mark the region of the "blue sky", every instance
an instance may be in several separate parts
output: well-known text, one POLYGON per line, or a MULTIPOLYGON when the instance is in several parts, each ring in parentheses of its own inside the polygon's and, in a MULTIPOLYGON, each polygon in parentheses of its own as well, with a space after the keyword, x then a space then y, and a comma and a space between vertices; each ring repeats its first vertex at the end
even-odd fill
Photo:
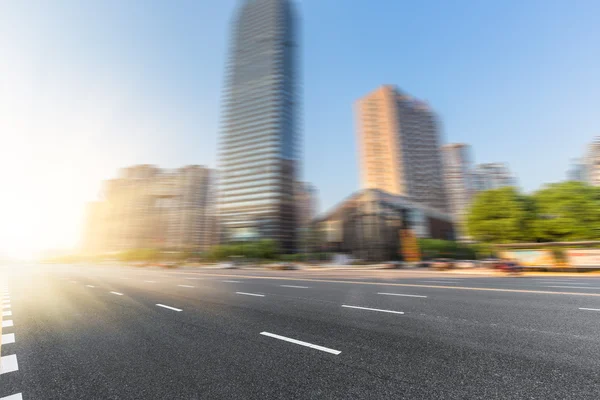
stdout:
MULTIPOLYGON (((302 20, 303 132, 303 177, 318 187, 324 211, 358 188, 353 102, 383 83, 395 84, 412 95, 428 101, 442 119, 443 141, 471 143, 476 162, 508 162, 524 191, 534 190, 546 182, 563 180, 571 158, 582 155, 585 144, 599 134, 600 86, 600 24, 600 2, 593 0, 416 1, 392 0, 298 0, 302 20)), ((34 240, 47 247, 71 244, 78 235, 84 202, 96 198, 100 181, 114 176, 117 168, 141 162, 173 167, 194 163, 215 167, 220 115, 220 103, 231 16, 237 0, 159 0, 48 1, 19 0, 0 4, 0 48, 4 52, 0 69, 0 131, 5 143, 0 152, 3 181, 14 189, 0 216, 17 223, 29 207, 38 210, 18 232, 23 237, 42 230, 55 241, 34 240), (49 226, 70 226, 57 236, 49 226)), ((0 233, 0 241, 16 236, 13 227, 0 233)))

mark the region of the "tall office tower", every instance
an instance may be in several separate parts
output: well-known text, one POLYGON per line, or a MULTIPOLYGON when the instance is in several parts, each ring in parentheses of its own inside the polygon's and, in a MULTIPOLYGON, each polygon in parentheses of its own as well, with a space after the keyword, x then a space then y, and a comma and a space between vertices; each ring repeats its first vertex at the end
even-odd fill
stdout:
POLYGON ((471 174, 471 168, 472 160, 470 152, 470 147, 466 144, 458 143, 456 144, 447 144, 442 147, 445 187, 449 204, 449 208, 455 220, 459 222, 459 225, 462 225, 465 213, 470 203, 472 195, 471 174))
POLYGON ((296 217, 294 187, 298 173, 298 113, 299 109, 297 24, 294 6, 289 0, 246 0, 235 17, 232 28, 232 38, 224 107, 224 124, 220 146, 220 166, 219 215, 223 241, 238 241, 268 238, 276 240, 283 251, 293 251, 296 247, 296 217))
POLYGON ((576 158, 571 160, 571 164, 569 169, 567 172, 567 180, 572 181, 587 182, 586 171, 586 165, 583 158, 576 158))
POLYGON ((589 144, 587 151, 584 162, 585 166, 585 179, 587 183, 593 186, 600 186, 600 137, 597 137, 593 142, 589 144))
POLYGON ((510 186, 516 186, 516 179, 511 174, 507 165, 503 163, 485 163, 483 164, 479 164, 475 166, 472 172, 472 180, 474 192, 476 192, 510 186))
POLYGON ((427 104, 403 93, 394 86, 384 85, 366 96, 358 100, 356 110, 358 118, 358 135, 361 178, 361 187, 379 189, 390 193, 408 196, 414 201, 441 210, 447 210, 446 196, 444 187, 438 123, 435 114, 427 104))
POLYGON ((318 208, 317 190, 315 186, 306 182, 296 182, 296 193, 297 215, 298 227, 301 229, 308 229, 311 223, 317 214, 318 208))

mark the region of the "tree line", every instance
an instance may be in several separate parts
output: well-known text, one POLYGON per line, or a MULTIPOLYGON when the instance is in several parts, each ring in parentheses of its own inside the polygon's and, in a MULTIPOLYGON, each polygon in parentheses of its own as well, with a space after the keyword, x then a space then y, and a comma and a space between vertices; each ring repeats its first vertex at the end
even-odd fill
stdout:
POLYGON ((476 241, 484 243, 551 242, 591 240, 600 240, 600 187, 593 187, 581 182, 569 181, 547 185, 532 194, 524 194, 514 187, 506 187, 481 192, 475 197, 467 213, 465 221, 468 234, 476 241))

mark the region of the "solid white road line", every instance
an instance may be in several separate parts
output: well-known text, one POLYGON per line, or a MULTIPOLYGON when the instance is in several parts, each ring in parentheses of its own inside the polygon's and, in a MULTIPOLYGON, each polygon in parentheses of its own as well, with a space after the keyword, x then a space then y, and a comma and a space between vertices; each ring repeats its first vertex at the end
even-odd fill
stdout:
POLYGON ((13 320, 3 320, 2 323, 2 328, 12 327, 13 325, 13 320))
POLYGON ((17 394, 12 395, 0 398, 0 400, 23 400, 21 393, 17 393, 17 394))
POLYGON ((410 297, 423 298, 427 298, 427 296, 422 295, 418 295, 404 294, 390 293, 378 292, 377 294, 381 295, 394 296, 410 297))
POLYGON ((4 356, 0 358, 0 374, 16 371, 18 370, 18 366, 17 359, 16 355, 7 355, 9 356, 4 356))
POLYGON ((0 343, 3 345, 10 344, 15 342, 15 338, 14 333, 9 333, 11 334, 3 334, 1 338, 1 342, 0 343))
POLYGON ((241 283, 240 281, 232 280, 224 280, 221 282, 232 283, 241 283))
POLYGON ((143 282, 150 283, 156 283, 156 281, 150 280, 146 280, 143 282))
POLYGON ((120 296, 121 296, 124 294, 117 292, 112 291, 109 293, 114 294, 120 296))
POLYGON ((564 288, 583 289, 588 289, 592 290, 596 289, 600 289, 600 287, 584 286, 547 286, 545 287, 554 288, 564 288))
POLYGON ((184 279, 189 280, 201 280, 205 278, 197 277, 189 277, 184 279))
POLYGON ((442 283, 446 284, 451 283, 457 283, 459 282, 450 281, 432 280, 423 280, 420 282, 431 283, 442 283))
POLYGON ((261 294, 257 294, 242 292, 236 292, 236 294, 252 296, 261 297, 265 297, 265 295, 261 294))
POLYGON ((95 287, 94 285, 86 285, 86 287, 92 288, 96 288, 95 287))
POLYGON ((279 285, 282 287, 295 288, 308 289, 309 287, 304 286, 288 285, 279 285))
POLYGON ((186 285, 176 285, 180 287, 190 288, 194 288, 194 286, 186 285))
POLYGON ((581 310, 596 311, 600 311, 600 309, 588 308, 578 308, 581 310))
POLYGON ((168 309, 175 311, 180 312, 183 310, 181 309, 176 308, 161 304, 156 304, 156 306, 168 309))
POLYGON ((404 314, 404 312, 395 311, 371 308, 355 306, 347 305, 342 305, 342 307, 348 308, 359 309, 364 310, 381 312, 397 314, 404 314))
POLYGON ((336 350, 317 345, 283 336, 267 332, 262 332, 259 334, 266 336, 274 338, 292 343, 307 347, 326 352, 331 354, 338 355, 342 352, 337 350, 336 350))
POLYGON ((2 314, 3 317, 10 316, 12 316, 12 312, 10 311, 3 311, 2 314))

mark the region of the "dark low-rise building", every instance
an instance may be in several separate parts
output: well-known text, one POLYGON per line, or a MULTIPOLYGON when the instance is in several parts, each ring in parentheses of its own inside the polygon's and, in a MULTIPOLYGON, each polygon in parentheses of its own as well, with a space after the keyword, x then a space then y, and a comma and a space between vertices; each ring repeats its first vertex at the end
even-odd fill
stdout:
POLYGON ((411 229, 417 238, 429 238, 451 240, 456 239, 452 215, 415 202, 405 196, 395 195, 376 189, 364 189, 353 194, 315 221, 316 226, 322 233, 321 249, 329 251, 351 254, 355 258, 372 261, 389 260, 400 258, 402 251, 401 229, 411 229))

